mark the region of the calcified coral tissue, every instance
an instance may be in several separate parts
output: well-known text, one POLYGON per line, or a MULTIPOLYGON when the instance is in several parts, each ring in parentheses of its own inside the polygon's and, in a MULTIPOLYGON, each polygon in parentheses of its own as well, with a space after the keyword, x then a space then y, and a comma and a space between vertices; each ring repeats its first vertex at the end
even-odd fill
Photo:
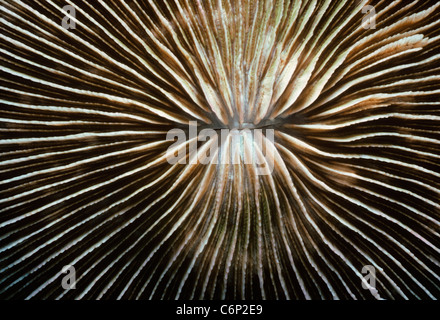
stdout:
MULTIPOLYGON (((0 119, 0 298, 7 299, 440 299, 440 2, 432 1, 151 0, 147 1, 2 1, 0 5, 1 94, 0 119), (237 160, 232 163, 192 162, 189 151, 178 164, 167 161, 167 151, 177 140, 167 138, 167 131, 178 128, 188 136, 189 131, 233 129, 241 138, 234 140, 230 131, 215 150, 216 156, 237 160), (256 164, 242 161, 245 153, 257 154, 262 166, 273 163, 273 170, 259 175, 256 164), (75 287, 63 287, 67 266, 74 267, 75 287), (258 128, 267 142, 264 147, 242 132, 254 133, 258 128), (274 140, 267 139, 267 129, 273 130, 274 140)), ((205 150, 215 139, 196 140, 196 151, 205 150)), ((178 144, 181 150, 189 149, 190 140, 178 144)))

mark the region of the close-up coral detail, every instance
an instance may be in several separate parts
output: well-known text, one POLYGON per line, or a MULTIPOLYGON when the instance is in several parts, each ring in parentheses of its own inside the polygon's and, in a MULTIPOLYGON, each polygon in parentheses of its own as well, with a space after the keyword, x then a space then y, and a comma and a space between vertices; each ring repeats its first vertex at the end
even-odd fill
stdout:
POLYGON ((439 299, 440 294, 440 1, 254 0, 114 0, 104 1, 0 0, 0 299, 15 299, 439 299), (75 285, 67 288, 62 284, 68 266, 74 270, 75 285), (200 162, 195 155, 208 152, 220 161, 200 162), (199 136, 208 129, 222 135, 222 140, 199 136), (168 136, 176 129, 189 139, 178 142, 168 136), (169 161, 170 151, 182 155, 179 161, 169 161), (376 277, 366 286, 366 269, 376 277), (250 153, 259 163, 244 161, 250 153))

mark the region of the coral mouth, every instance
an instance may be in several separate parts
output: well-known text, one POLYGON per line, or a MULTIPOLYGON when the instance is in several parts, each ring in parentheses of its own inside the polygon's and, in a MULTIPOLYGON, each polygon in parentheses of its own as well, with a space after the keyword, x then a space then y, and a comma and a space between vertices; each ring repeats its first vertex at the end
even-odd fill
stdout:
POLYGON ((280 129, 284 125, 288 123, 288 121, 283 119, 282 120, 278 119, 267 119, 263 120, 256 124, 249 122, 239 123, 238 121, 234 121, 230 124, 221 124, 217 125, 209 124, 203 124, 205 123, 198 124, 199 130, 210 128, 216 130, 226 129, 231 130, 242 130, 247 129, 251 130, 258 129, 280 129))

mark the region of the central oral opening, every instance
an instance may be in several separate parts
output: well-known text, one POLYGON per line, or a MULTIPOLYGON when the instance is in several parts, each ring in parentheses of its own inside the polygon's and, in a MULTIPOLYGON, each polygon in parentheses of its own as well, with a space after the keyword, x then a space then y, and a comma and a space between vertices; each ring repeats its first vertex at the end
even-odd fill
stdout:
POLYGON ((256 124, 251 122, 243 122, 241 123, 237 121, 230 121, 232 122, 225 125, 215 126, 204 126, 211 128, 215 130, 223 129, 236 130, 242 130, 247 129, 251 130, 258 129, 276 129, 278 128, 286 122, 282 119, 277 118, 273 119, 267 119, 263 120, 256 124))

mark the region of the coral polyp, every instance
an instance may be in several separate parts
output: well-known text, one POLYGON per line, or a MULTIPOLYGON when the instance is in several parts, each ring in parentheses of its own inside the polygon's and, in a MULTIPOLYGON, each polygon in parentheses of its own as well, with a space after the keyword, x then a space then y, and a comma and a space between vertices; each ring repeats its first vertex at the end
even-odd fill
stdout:
POLYGON ((20 0, 0 2, 1 57, 0 144, 0 298, 53 299, 434 299, 440 297, 440 6, 437 1, 361 1, 299 0, 29 1, 20 0), (214 141, 200 138, 201 130, 232 130, 211 153, 230 162, 193 162, 188 151, 182 161, 167 162, 167 153, 175 141, 166 138, 171 129, 189 136, 193 127, 196 138, 182 142, 182 148, 205 152, 214 141), (75 290, 62 288, 63 266, 74 266, 76 281, 75 290), (363 288, 364 267, 375 269, 374 291, 363 288), (261 165, 272 169, 262 175, 255 163, 243 161, 246 154, 255 154, 261 165), (258 131, 265 147, 255 143, 258 131))

